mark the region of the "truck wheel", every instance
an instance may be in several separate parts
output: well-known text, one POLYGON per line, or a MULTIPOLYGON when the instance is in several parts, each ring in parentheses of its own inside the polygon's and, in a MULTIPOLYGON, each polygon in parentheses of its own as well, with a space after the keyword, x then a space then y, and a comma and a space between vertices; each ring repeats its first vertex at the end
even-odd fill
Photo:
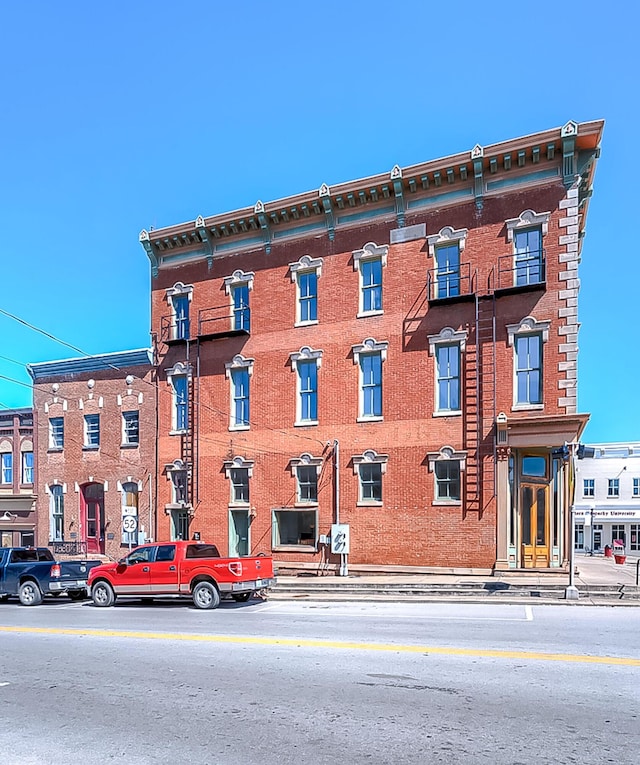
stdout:
POLYGON ((67 592, 68 597, 73 601, 80 601, 84 600, 87 596, 86 591, 82 590, 72 590, 67 592))
POLYGON ((220 602, 220 596, 216 586, 210 582, 204 581, 205 582, 200 582, 194 587, 192 597, 195 606, 200 609, 213 609, 217 608, 220 602))
POLYGON ((241 603, 246 602, 252 597, 253 593, 254 592, 247 592, 243 593, 235 594, 232 596, 235 601, 241 603))
POLYGON ((98 607, 109 607, 113 605, 115 601, 115 594, 113 589, 109 583, 104 581, 100 581, 93 586, 91 594, 94 605, 98 607))
POLYGON ((32 606, 39 605, 42 601, 42 593, 37 583, 32 580, 27 580, 20 585, 18 595, 21 604, 25 606, 32 606))

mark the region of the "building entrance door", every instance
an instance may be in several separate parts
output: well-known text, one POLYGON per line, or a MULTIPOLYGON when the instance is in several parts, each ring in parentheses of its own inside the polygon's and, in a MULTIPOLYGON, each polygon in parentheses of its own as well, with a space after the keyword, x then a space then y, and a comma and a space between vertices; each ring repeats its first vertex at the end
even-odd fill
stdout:
POLYGON ((520 516, 521 526, 520 530, 521 548, 521 566, 525 568, 549 567, 549 525, 548 486, 526 482, 521 484, 520 491, 520 516))
POLYGON ((105 549, 104 530, 104 489, 102 484, 94 483, 85 485, 82 489, 82 495, 84 535, 87 547, 87 553, 104 553, 105 549))
POLYGON ((229 553, 231 557, 239 557, 249 555, 249 511, 244 510, 230 510, 230 528, 229 553))

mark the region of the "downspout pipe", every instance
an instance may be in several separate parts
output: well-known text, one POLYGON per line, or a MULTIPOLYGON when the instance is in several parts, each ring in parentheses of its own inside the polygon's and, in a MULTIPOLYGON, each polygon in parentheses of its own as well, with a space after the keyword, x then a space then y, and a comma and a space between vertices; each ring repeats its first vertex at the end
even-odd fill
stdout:
POLYGON ((334 477, 335 499, 335 523, 340 524, 340 492, 339 469, 339 442, 336 438, 333 445, 334 447, 334 477))

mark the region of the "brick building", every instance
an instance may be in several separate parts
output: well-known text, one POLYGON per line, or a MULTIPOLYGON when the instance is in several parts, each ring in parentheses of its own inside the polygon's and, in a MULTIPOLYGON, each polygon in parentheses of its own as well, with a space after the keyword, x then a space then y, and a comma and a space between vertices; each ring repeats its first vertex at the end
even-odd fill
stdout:
POLYGON ((155 426, 156 394, 150 350, 142 349, 81 358, 32 364, 27 367, 33 381, 35 419, 36 423, 38 544, 51 546, 57 554, 106 554, 119 559, 123 549, 154 533, 155 426), (135 516, 136 532, 125 532, 123 525, 124 516, 135 516))
POLYGON ((33 545, 35 540, 36 524, 34 473, 34 443, 33 410, 29 408, 3 410, 0 415, 0 546, 4 547, 33 545))
POLYGON ((159 420, 158 534, 161 538, 203 535, 233 553, 272 552, 282 566, 313 569, 337 564, 325 540, 336 520, 349 526, 351 566, 458 567, 470 569, 555 568, 565 566, 568 554, 567 467, 557 449, 579 437, 588 419, 576 408, 578 263, 603 122, 568 123, 563 127, 425 163, 283 199, 148 232, 139 236, 152 268, 152 323, 158 358, 159 420))

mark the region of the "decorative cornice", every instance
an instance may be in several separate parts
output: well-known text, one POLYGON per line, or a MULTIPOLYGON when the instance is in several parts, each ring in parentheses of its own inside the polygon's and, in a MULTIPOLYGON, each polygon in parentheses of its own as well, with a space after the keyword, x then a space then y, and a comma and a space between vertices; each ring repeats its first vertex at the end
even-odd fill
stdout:
POLYGON ((405 225, 405 205, 403 189, 403 176, 402 169, 396 164, 392 169, 390 175, 390 179, 393 184, 395 199, 397 224, 399 228, 403 228, 405 225))
POLYGON ((54 378, 69 374, 106 371, 115 369, 124 370, 134 367, 152 367, 152 349, 139 349, 139 350, 123 351, 79 358, 74 358, 31 364, 27 364, 27 370, 34 381, 49 378, 54 378))
POLYGON ((158 276, 158 270, 159 266, 157 258, 150 240, 149 232, 143 229, 139 235, 139 240, 151 264, 152 274, 154 278, 158 276))
POLYGON ((266 255, 271 253, 271 232, 269 222, 265 213, 265 207, 262 201, 258 200, 254 206, 254 213, 257 217, 263 236, 266 255))
POLYGON ((175 296, 187 295, 190 302, 193 296, 193 285, 186 285, 181 282, 176 282, 173 287, 166 289, 166 297, 169 299, 175 296))
POLYGON ((207 232, 203 216, 197 216, 195 223, 195 227, 197 232, 205 247, 205 251, 204 253, 207 260, 207 266, 209 271, 211 270, 213 262, 213 244, 207 232))
MULTIPOLYGON (((589 153, 596 159, 604 121, 577 123, 571 122, 562 127, 485 146, 476 145, 473 150, 405 167, 396 166, 392 171, 338 184, 323 184, 320 189, 252 206, 159 229, 141 232, 140 241, 151 263, 154 276, 159 269, 205 258, 209 264, 216 257, 264 248, 270 253, 272 242, 315 237, 324 229, 332 239, 336 230, 388 219, 394 213, 399 227, 405 226, 405 213, 473 200, 481 209, 485 195, 523 188, 532 184, 553 183, 561 176, 566 185, 573 185, 578 171, 577 158, 589 153), (512 173, 516 165, 522 172, 512 173), (448 190, 438 189, 445 184, 448 190), (489 172, 493 180, 487 182, 489 172)), ((589 167, 584 186, 589 189, 595 166, 595 160, 589 167)))
POLYGON ((327 184, 323 183, 319 190, 319 197, 322 203, 325 216, 326 225, 330 242, 335 240, 335 225, 330 190, 327 184))

